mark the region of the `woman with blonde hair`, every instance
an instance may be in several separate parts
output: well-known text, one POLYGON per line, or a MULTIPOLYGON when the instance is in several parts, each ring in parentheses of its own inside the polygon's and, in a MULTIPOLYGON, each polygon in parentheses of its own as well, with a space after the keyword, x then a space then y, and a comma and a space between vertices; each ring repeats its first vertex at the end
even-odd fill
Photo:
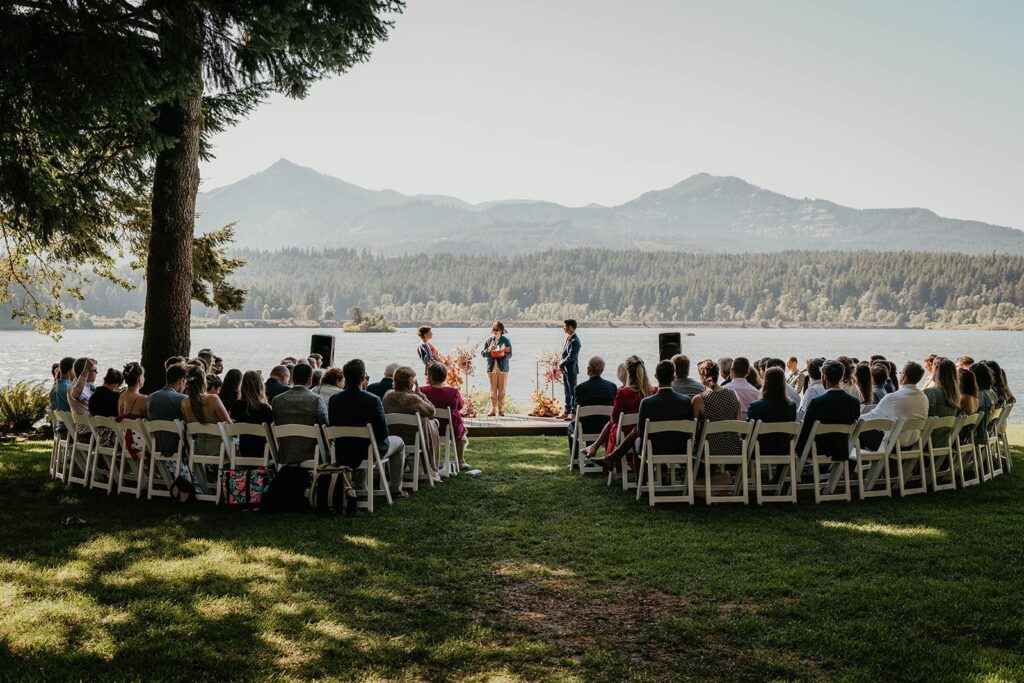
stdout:
MULTIPOLYGON (((654 393, 649 380, 643 360, 633 354, 625 360, 626 372, 625 385, 618 389, 612 407, 612 414, 597 440, 590 446, 580 452, 582 457, 592 459, 603 443, 607 454, 611 454, 618 440, 616 433, 618 422, 621 415, 638 413, 641 400, 654 393)), ((631 427, 629 432, 623 435, 622 442, 627 442, 636 430, 631 427)))

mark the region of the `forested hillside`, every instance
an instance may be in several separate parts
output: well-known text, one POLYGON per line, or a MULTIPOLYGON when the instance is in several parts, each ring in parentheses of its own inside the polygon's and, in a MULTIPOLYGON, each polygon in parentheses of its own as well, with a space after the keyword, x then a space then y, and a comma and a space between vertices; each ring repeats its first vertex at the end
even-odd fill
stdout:
MULTIPOLYGON (((1024 257, 913 253, 795 251, 766 254, 704 254, 586 249, 537 253, 507 257, 440 254, 389 258, 348 250, 309 251, 296 249, 277 252, 239 252, 248 262, 234 280, 250 291, 244 310, 230 317, 252 319, 327 319, 344 317, 352 304, 383 314, 392 321, 556 320, 569 316, 588 321, 700 321, 823 324, 845 323, 922 326, 931 325, 1024 328, 1024 257)), ((77 306, 90 315, 117 317, 142 308, 142 291, 125 292, 105 283, 85 292, 86 300, 77 306)), ((196 307, 196 314, 216 317, 216 312, 196 307)))

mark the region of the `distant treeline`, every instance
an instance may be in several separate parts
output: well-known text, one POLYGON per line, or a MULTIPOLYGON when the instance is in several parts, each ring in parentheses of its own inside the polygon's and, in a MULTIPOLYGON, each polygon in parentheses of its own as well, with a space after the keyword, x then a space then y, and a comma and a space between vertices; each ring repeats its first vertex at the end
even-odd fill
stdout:
MULTIPOLYGON (((569 317, 591 321, 741 321, 753 324, 802 323, 852 323, 894 326, 970 326, 1024 329, 1024 256, 977 256, 948 253, 791 251, 762 254, 721 254, 580 249, 501 257, 442 254, 386 258, 346 249, 318 251, 296 249, 272 252, 239 251, 248 262, 233 280, 250 291, 244 309, 229 317, 253 319, 328 319, 344 317, 353 304, 396 321, 484 321, 489 319, 554 320, 569 317)), ((123 291, 110 284, 95 284, 85 289, 86 300, 76 307, 93 316, 118 317, 143 308, 142 291, 123 291)), ((196 314, 216 317, 216 312, 196 307, 196 314)))

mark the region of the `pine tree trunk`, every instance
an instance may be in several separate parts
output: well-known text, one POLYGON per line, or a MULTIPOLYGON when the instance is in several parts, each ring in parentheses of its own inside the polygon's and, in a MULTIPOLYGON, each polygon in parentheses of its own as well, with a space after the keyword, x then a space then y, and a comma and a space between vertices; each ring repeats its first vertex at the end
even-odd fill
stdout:
POLYGON ((186 2, 171 2, 164 10, 160 37, 162 56, 180 75, 178 97, 158 105, 155 126, 160 134, 176 142, 159 153, 155 161, 152 203, 152 227, 147 261, 145 318, 142 348, 142 362, 146 376, 145 393, 161 388, 165 382, 164 361, 171 356, 188 356, 190 351, 190 318, 193 276, 193 245, 196 197, 199 185, 198 161, 202 131, 202 57, 203 25, 200 11, 186 2))

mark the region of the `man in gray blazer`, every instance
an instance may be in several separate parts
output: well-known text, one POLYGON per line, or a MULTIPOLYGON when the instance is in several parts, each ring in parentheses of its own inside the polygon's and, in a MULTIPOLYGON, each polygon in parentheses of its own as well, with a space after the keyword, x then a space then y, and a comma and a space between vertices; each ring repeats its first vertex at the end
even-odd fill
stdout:
MULTIPOLYGON (((293 387, 277 396, 272 401, 273 422, 278 425, 298 424, 303 425, 323 425, 328 423, 327 407, 321 397, 310 390, 313 368, 308 365, 296 365, 292 370, 293 387)), ((294 437, 280 439, 277 461, 278 465, 299 464, 314 457, 315 444, 307 439, 294 437)))
MULTIPOLYGON (((187 371, 186 365, 178 363, 168 366, 166 370, 166 385, 161 389, 149 395, 146 401, 145 414, 147 420, 163 420, 170 421, 183 419, 181 404, 185 397, 183 393, 187 371)), ((155 436, 155 447, 162 453, 168 455, 173 453, 178 447, 179 439, 176 435, 158 432, 155 436)))

